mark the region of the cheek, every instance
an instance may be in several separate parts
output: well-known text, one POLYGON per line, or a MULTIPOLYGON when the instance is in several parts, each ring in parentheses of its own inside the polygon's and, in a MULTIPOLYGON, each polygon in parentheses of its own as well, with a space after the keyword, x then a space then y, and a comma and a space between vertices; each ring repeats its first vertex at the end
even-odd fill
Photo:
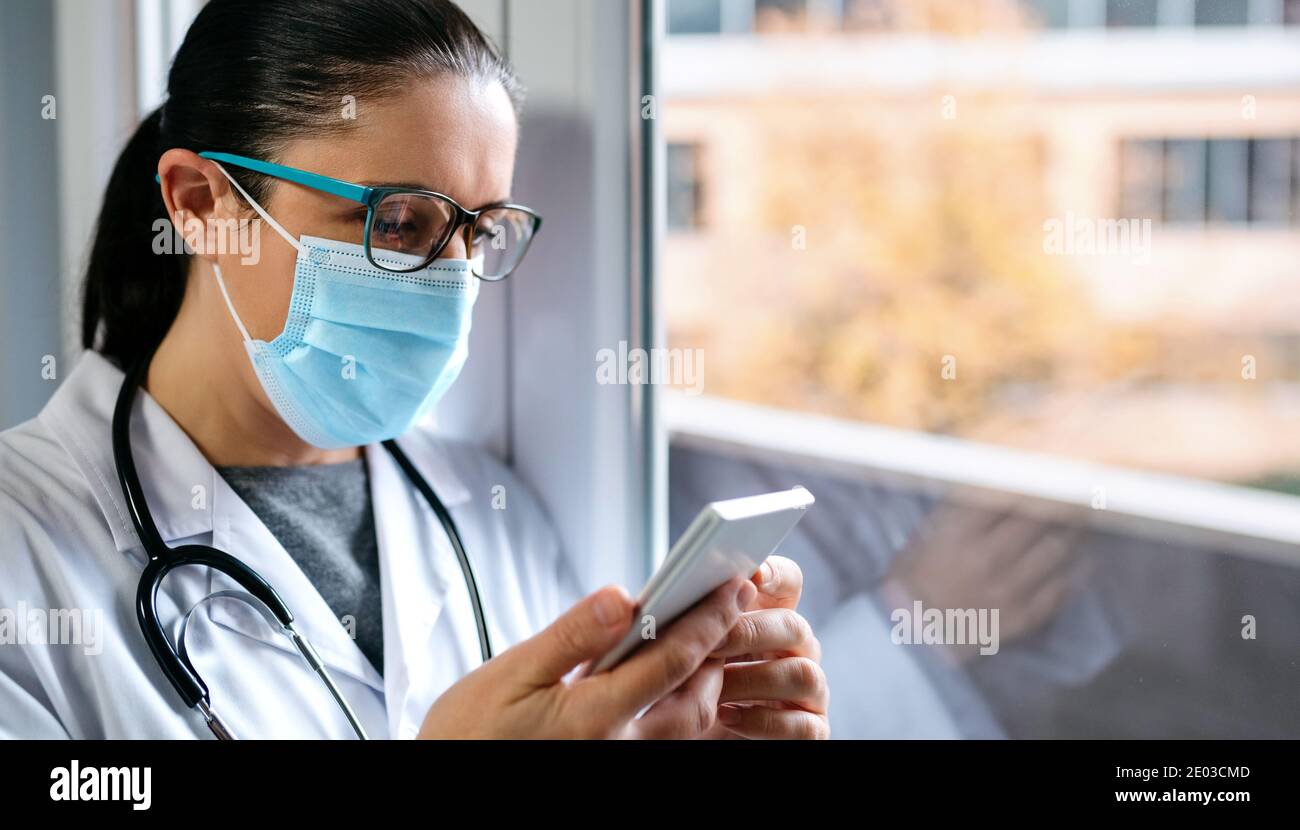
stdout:
POLYGON ((282 331, 287 315, 293 288, 293 277, 296 261, 296 251, 277 236, 275 242, 270 243, 264 238, 262 242, 260 260, 254 265, 242 266, 241 273, 244 289, 241 293, 246 299, 239 309, 253 338, 271 341, 282 331))

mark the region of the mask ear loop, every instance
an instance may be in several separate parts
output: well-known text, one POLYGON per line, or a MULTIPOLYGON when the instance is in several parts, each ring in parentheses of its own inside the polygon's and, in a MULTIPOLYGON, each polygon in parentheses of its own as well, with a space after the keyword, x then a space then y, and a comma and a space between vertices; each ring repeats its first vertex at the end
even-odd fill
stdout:
POLYGON ((302 244, 292 236, 242 188, 238 181, 225 170, 219 163, 213 162, 217 168, 230 182, 233 186, 258 214, 264 220, 275 230, 292 246, 300 253, 303 249, 302 244))
MULTIPOLYGON (((258 203, 220 164, 213 162, 217 168, 263 220, 269 225, 300 253, 304 250, 302 244, 294 238, 266 211, 258 203)), ((213 262, 214 270, 218 285, 228 309, 244 340, 246 346, 251 347, 254 342, 234 307, 223 278, 220 266, 213 262)))

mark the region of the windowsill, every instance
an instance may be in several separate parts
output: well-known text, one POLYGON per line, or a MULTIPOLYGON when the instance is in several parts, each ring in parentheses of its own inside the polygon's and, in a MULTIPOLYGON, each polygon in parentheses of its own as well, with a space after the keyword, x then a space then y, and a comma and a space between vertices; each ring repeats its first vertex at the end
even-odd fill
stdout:
POLYGON ((1168 475, 1131 470, 946 437, 667 390, 663 396, 663 417, 673 441, 684 445, 773 460, 855 478, 892 479, 903 485, 925 490, 961 489, 967 500, 1005 499, 1081 509, 1091 527, 1212 548, 1231 554, 1300 567, 1300 497, 1168 475), (1104 488, 1106 508, 1092 509, 1096 488, 1104 488))

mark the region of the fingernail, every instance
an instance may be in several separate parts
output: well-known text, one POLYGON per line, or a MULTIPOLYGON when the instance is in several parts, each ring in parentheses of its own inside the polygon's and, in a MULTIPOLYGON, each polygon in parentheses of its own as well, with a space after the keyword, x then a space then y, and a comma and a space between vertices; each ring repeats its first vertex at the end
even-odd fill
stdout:
POLYGON ((609 627, 620 621, 622 617, 623 604, 615 592, 607 591, 599 595, 593 605, 593 610, 598 622, 605 627, 609 627))
POLYGON ((765 585, 769 584, 775 577, 774 570, 770 564, 765 560, 760 567, 760 584, 765 585))
POLYGON ((741 713, 738 709, 728 706, 721 706, 718 712, 718 720, 725 725, 735 725, 741 722, 741 713))

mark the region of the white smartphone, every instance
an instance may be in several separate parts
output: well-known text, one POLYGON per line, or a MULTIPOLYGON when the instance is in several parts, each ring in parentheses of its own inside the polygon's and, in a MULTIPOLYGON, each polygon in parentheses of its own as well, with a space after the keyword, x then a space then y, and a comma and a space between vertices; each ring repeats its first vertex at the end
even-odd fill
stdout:
POLYGON ((665 628, 676 618, 721 585, 736 577, 750 577, 762 562, 775 550, 814 502, 812 494, 802 486, 791 490, 710 503, 704 508, 669 552, 665 560, 638 597, 638 611, 632 628, 619 644, 594 663, 585 674, 594 674, 614 667, 650 638, 650 632, 665 628))

